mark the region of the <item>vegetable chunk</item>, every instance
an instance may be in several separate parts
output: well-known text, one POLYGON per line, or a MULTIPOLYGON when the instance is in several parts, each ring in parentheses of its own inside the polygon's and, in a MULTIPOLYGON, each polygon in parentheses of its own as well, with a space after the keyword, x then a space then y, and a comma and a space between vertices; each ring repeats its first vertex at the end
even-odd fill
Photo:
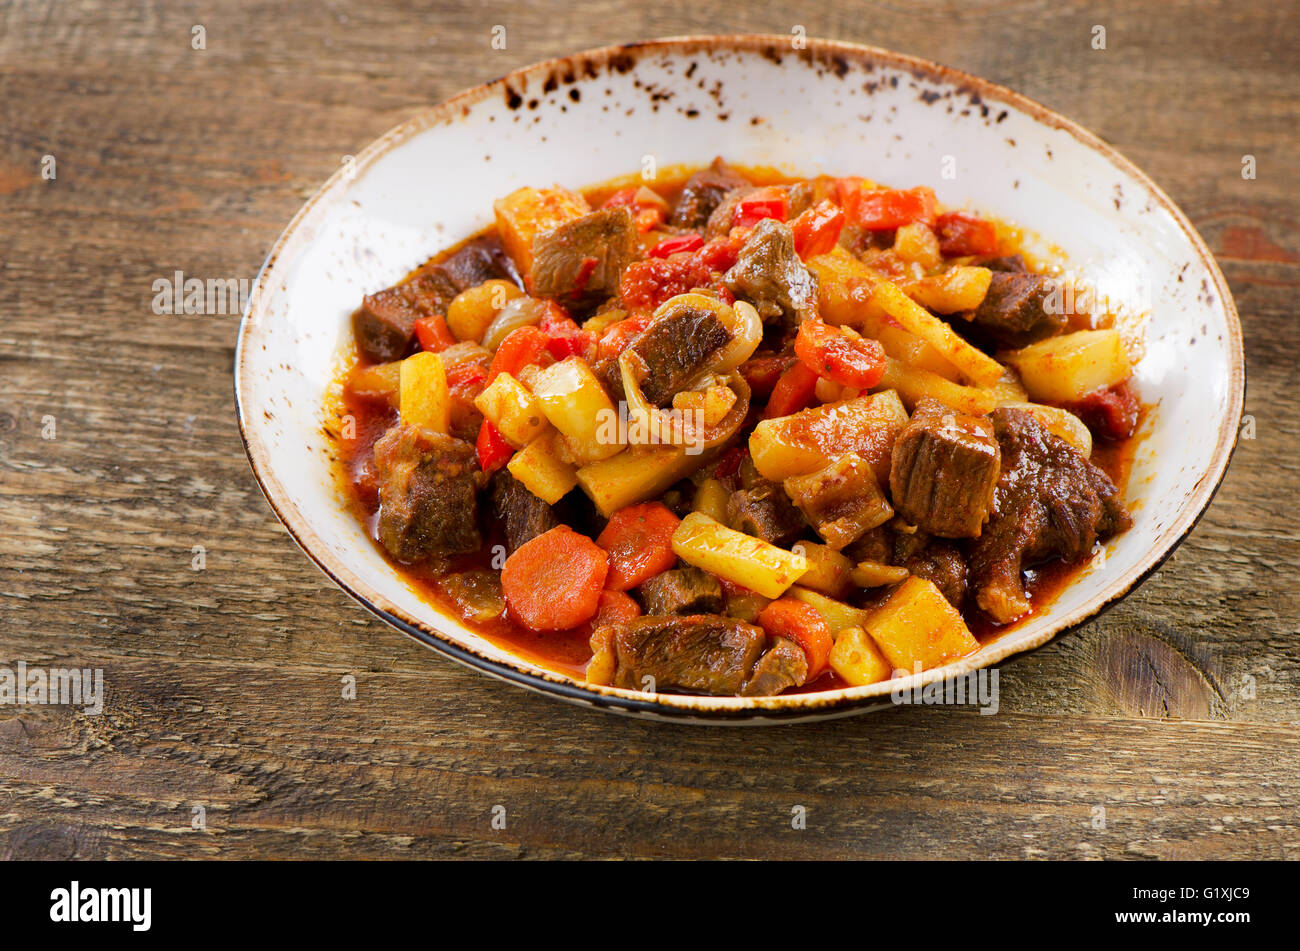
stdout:
POLYGON ((608 570, 606 553, 589 539, 564 525, 560 525, 524 544, 506 560, 501 576, 504 597, 511 615, 529 629, 539 631, 557 631, 572 628, 596 615, 608 570))
POLYGON ((931 581, 913 576, 902 583, 884 603, 869 615, 864 626, 893 668, 910 673, 934 668, 974 652, 980 647, 959 613, 931 581))

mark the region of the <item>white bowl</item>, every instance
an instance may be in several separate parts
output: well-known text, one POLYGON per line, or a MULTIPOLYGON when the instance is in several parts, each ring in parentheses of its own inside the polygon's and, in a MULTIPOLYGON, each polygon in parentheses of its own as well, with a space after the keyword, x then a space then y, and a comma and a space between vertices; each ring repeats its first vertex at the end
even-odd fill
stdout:
POLYGON ((834 691, 761 698, 656 695, 592 686, 519 659, 430 605, 385 561, 341 499, 331 472, 332 444, 323 429, 323 396, 350 330, 349 314, 363 295, 392 284, 424 260, 490 223, 492 200, 524 184, 584 186, 641 170, 645 155, 662 167, 708 163, 714 156, 804 174, 858 174, 894 186, 932 185, 941 202, 1013 220, 1057 247, 1079 277, 1131 311, 1151 308, 1136 383, 1151 411, 1127 489, 1135 521, 1046 608, 967 658, 903 681, 905 688, 985 667, 1042 644, 1122 597, 1167 557, 1210 503, 1235 444, 1245 383, 1240 326, 1226 283, 1203 242, 1180 211, 1145 175, 1091 133, 1009 90, 925 61, 868 47, 810 39, 796 50, 790 37, 716 36, 668 39, 586 52, 523 69, 430 108, 379 138, 335 174, 290 222, 259 274, 241 327, 235 374, 240 425, 255 475, 273 509, 305 552, 339 585, 393 626, 462 662, 523 686, 623 713, 715 722, 761 722, 837 715, 884 705, 898 681, 834 691))

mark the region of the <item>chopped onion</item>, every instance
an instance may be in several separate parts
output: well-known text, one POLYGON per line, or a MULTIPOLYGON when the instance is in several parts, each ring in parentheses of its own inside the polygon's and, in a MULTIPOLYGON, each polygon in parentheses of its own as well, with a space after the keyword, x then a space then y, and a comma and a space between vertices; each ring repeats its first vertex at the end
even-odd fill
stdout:
MULTIPOLYGON (((712 427, 701 427, 680 411, 660 408, 650 403, 642 393, 640 383, 646 373, 645 364, 633 350, 625 350, 618 359, 628 411, 629 431, 635 425, 652 440, 660 443, 698 447, 702 451, 714 448, 731 438, 742 426, 748 413, 751 394, 749 386, 740 374, 731 371, 722 382, 736 393, 737 399, 728 413, 712 427)), ((712 372, 702 378, 714 386, 719 382, 712 372)))
POLYGON ((500 310, 484 332, 481 344, 493 352, 511 331, 520 327, 539 324, 548 311, 548 303, 533 297, 523 296, 510 301, 500 310))

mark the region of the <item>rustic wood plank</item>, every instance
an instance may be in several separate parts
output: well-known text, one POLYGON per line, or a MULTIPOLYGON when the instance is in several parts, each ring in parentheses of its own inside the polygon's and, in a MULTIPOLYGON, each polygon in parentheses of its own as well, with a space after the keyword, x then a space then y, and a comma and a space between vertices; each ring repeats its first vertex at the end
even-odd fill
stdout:
POLYGON ((97 719, 64 708, 0 708, 0 857, 536 857, 607 856, 1298 857, 1300 641, 1294 490, 1300 459, 1294 355, 1296 290, 1300 285, 1300 208, 1291 171, 1297 119, 1296 10, 1280 4, 971 2, 902 6, 841 2, 795 15, 775 0, 725 10, 678 0, 637 8, 593 0, 575 2, 313 5, 248 1, 156 7, 72 2, 0 4, 0 661, 104 666, 111 702, 97 719), (173 272, 249 279, 299 203, 342 159, 427 103, 545 56, 634 37, 727 30, 787 33, 794 28, 918 53, 1014 87, 1092 128, 1138 162, 1182 205, 1220 258, 1244 321, 1256 438, 1242 443, 1214 506, 1178 553, 1145 586, 1101 619, 1002 670, 1001 712, 906 709, 827 724, 739 732, 647 725, 549 702, 448 663, 372 620, 300 555, 263 502, 244 461, 230 401, 235 317, 163 318, 150 311, 152 280, 173 272), (488 48, 494 24, 508 27, 508 49, 488 48), (340 698, 340 677, 358 677, 358 700, 340 698), (42 155, 57 157, 58 179, 40 180, 42 155), (190 829, 192 805, 207 809, 207 832, 190 829), (1241 179, 1242 155, 1256 155, 1258 178, 1241 179), (189 48, 194 24, 207 28, 207 50, 189 48), (1092 26, 1107 27, 1107 50, 1090 48, 1092 26), (206 547, 207 569, 191 571, 192 545, 206 547), (791 829, 792 806, 807 807, 808 829, 791 829), (506 806, 507 829, 490 828, 493 805, 506 806))

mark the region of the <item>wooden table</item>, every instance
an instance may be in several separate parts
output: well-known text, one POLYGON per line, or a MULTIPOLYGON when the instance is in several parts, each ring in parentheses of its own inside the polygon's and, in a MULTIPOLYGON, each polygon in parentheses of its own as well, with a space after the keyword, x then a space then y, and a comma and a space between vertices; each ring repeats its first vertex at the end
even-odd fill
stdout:
POLYGON ((1300 701, 1296 492, 1300 439, 1295 296, 1300 290, 1300 192, 1296 189, 1298 8, 1269 2, 835 4, 794 20, 779 0, 720 6, 694 0, 386 3, 101 4, 51 1, 0 6, 0 665, 102 666, 108 699, 98 718, 67 707, 0 707, 0 857, 75 857, 783 856, 792 857, 1300 857, 1300 701), (1147 170, 1181 204, 1218 256, 1243 316, 1256 438, 1241 444, 1217 499, 1197 529, 1159 573, 1100 621, 1002 669, 1001 710, 907 708, 830 723, 758 730, 701 729, 634 722, 540 698, 457 666, 376 622, 303 558, 270 512, 249 472, 236 427, 230 375, 238 318, 155 316, 152 281, 173 275, 252 278, 287 219, 342 158, 427 104, 531 61, 589 46, 681 32, 788 32, 798 23, 811 35, 863 41, 935 59, 1018 89, 1092 128, 1147 170), (507 50, 489 46, 496 24, 507 26, 507 50), (1256 156, 1258 177, 1242 180, 1244 154, 1256 156), (793 807, 805 806, 807 829, 792 829, 793 807), (1093 49, 1094 25, 1106 27, 1106 50, 1093 49), (341 698, 346 676, 356 677, 356 700, 341 698), (56 178, 41 177, 45 155, 54 156, 56 178))

